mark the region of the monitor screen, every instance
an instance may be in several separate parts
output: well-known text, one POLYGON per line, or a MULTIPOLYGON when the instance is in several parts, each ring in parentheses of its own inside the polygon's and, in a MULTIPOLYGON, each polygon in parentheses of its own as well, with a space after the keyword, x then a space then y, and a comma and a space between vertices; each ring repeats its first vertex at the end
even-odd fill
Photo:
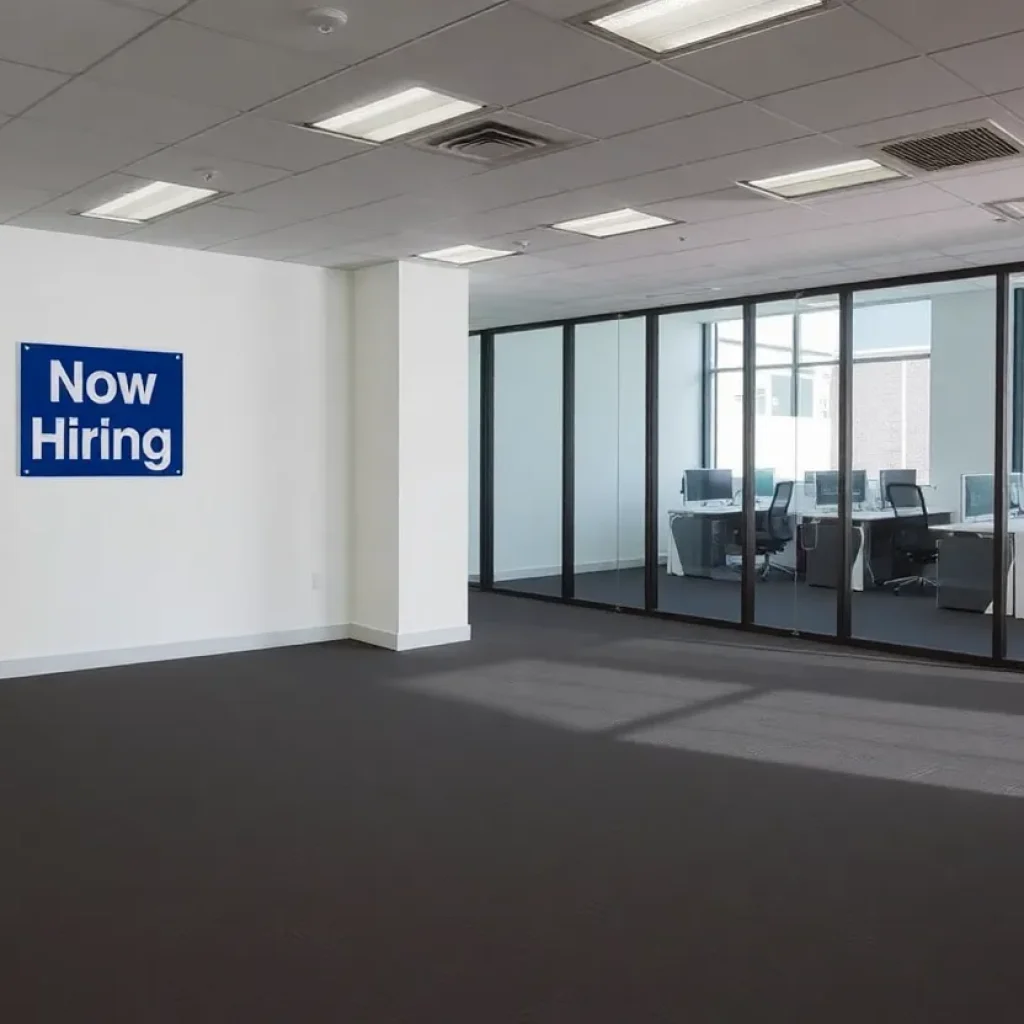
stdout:
POLYGON ((701 469, 686 471, 686 492, 687 500, 692 502, 725 501, 733 500, 733 475, 731 470, 716 469, 712 470, 701 469))
MULTIPOLYGON (((815 474, 815 505, 826 507, 839 505, 839 491, 840 475, 838 471, 822 471, 815 474)), ((866 503, 867 489, 867 474, 865 470, 854 470, 852 474, 851 489, 851 503, 856 504, 866 503)))
POLYGON ((755 494, 757 498, 773 498, 775 489, 775 473, 773 469, 757 469, 755 472, 755 494))
POLYGON ((866 502, 867 498, 867 472, 864 470, 853 470, 852 475, 852 489, 851 500, 853 504, 862 504, 866 502))
POLYGON ((819 506, 837 506, 839 502, 839 473, 835 470, 815 473, 815 503, 819 506))
POLYGON ((994 476, 990 474, 975 474, 962 477, 963 505, 963 514, 965 519, 971 519, 992 516, 994 511, 994 476))
MULTIPOLYGON (((910 469, 881 470, 879 481, 882 498, 884 503, 890 503, 888 488, 890 484, 900 484, 917 485, 917 471, 910 469)), ((916 494, 898 494, 893 504, 899 507, 907 507, 916 508, 918 504, 916 494)))

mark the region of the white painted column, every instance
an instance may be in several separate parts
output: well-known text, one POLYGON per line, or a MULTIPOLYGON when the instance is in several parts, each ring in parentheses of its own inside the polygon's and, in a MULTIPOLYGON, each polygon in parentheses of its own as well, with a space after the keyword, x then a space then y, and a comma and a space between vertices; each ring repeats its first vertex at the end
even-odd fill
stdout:
POLYGON ((397 651, 468 641, 471 635, 468 620, 468 272, 462 269, 403 262, 371 267, 354 273, 352 560, 352 638, 397 651))

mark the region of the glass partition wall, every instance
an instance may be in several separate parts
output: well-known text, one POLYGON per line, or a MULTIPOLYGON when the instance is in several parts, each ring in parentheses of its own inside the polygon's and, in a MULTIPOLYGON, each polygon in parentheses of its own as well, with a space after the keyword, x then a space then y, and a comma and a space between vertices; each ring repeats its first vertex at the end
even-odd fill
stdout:
POLYGON ((796 299, 760 304, 755 309, 756 396, 754 412, 755 534, 756 579, 755 624, 794 632, 832 636, 837 632, 837 595, 840 588, 839 501, 839 313, 837 296, 826 296, 810 301, 796 299))
POLYGON ((646 341, 644 317, 615 319, 578 325, 566 341, 575 378, 572 399, 572 481, 574 509, 571 538, 573 573, 569 582, 574 597, 584 601, 642 610, 645 602, 645 465, 646 341))
POLYGON ((657 610, 669 613, 736 623, 741 621, 741 569, 738 533, 742 518, 742 503, 738 501, 743 457, 743 342, 742 309, 731 309, 665 315, 657 318, 657 407, 658 563, 657 610))
POLYGON ((471 340, 471 457, 482 469, 470 486, 479 537, 471 542, 471 570, 482 588, 671 617, 974 661, 1024 662, 1024 539, 1024 427, 1024 268, 1000 268, 791 295, 482 332, 471 340))

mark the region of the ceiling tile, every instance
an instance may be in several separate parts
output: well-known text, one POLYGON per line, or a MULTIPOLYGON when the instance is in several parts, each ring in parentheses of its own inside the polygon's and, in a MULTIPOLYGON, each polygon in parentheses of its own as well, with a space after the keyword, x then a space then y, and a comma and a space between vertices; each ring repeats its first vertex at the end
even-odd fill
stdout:
MULTIPOLYGON (((517 250, 530 254, 541 253, 587 243, 588 239, 584 236, 574 234, 545 227, 537 227, 521 231, 484 238, 473 236, 472 241, 477 244, 498 249, 508 249, 517 250)), ((550 282, 554 288, 560 287, 554 282, 550 282)))
POLYGON ((817 131, 829 131, 975 98, 978 94, 972 87, 926 58, 918 58, 779 94, 759 101, 767 109, 817 131))
POLYGON ((860 146, 871 145, 993 117, 1007 122, 1007 114, 994 100, 980 98, 880 120, 834 131, 830 134, 838 141, 850 146, 860 146))
POLYGON ((288 171, 222 158, 212 158, 204 154, 194 152, 185 145, 169 147, 125 167, 126 172, 142 177, 193 186, 214 188, 227 193, 238 193, 261 187, 286 177, 288 171), (212 171, 214 178, 206 178, 212 171))
POLYGON ((802 138, 684 166, 676 166, 653 173, 637 176, 605 186, 606 190, 614 193, 629 204, 662 202, 728 189, 739 181, 795 171, 808 166, 826 165, 851 158, 851 151, 820 135, 802 138))
POLYGON ((1024 31, 1013 34, 936 53, 934 59, 960 76, 986 94, 1004 92, 1024 87, 1024 31))
POLYGON ((916 47, 926 52, 948 48, 1024 29, 1024 6, 1017 0, 987 0, 983 3, 967 3, 962 0, 856 0, 854 7, 879 22, 916 47))
POLYGON ((510 106, 642 63, 641 57, 604 41, 550 21, 515 4, 506 4, 360 65, 261 110, 264 115, 296 123, 313 123, 349 104, 391 92, 396 88, 419 83, 486 105, 510 106))
POLYGON ((277 121, 249 115, 234 119, 189 140, 189 148, 197 153, 260 164, 300 173, 369 149, 367 145, 290 125, 277 121))
POLYGON ((338 229, 318 219, 290 225, 270 231, 252 235, 244 239, 236 235, 240 249, 247 247, 257 248, 261 252, 274 252, 274 259, 282 259, 345 244, 346 240, 338 229))
POLYGON ((235 112, 227 108, 214 107, 105 85, 80 76, 34 107, 28 116, 54 125, 78 129, 88 128, 127 136, 160 144, 172 144, 232 117, 235 112))
POLYGON ((99 0, 4 0, 0 7, 0 58, 61 72, 78 73, 159 21, 158 14, 99 0))
POLYGON ((331 65, 314 56, 301 56, 171 20, 163 23, 128 46, 114 54, 89 72, 90 78, 154 94, 243 110, 253 108, 308 84, 333 70, 331 65))
POLYGON ((541 198, 560 192, 564 188, 552 176, 543 159, 534 159, 476 174, 468 178, 442 184, 428 191, 429 197, 439 202, 439 217, 464 215, 492 210, 541 198))
POLYGON ((153 224, 134 230, 128 237, 133 241, 200 248, 221 244, 265 231, 274 226, 265 215, 252 211, 227 206, 220 203, 207 203, 198 207, 164 218, 153 224))
MULTIPOLYGON (((772 211, 779 206, 779 201, 743 188, 736 187, 702 195, 646 205, 645 211, 689 223, 697 223, 772 211)), ((624 183, 623 187, 628 189, 628 184, 624 183)))
MULTIPOLYGON (((752 149, 808 134, 805 130, 748 104, 736 104, 676 121, 619 136, 613 139, 558 153, 544 159, 543 166, 550 174, 553 182, 564 188, 578 188, 602 184, 676 166, 685 161, 699 167, 701 162, 746 149, 752 149)), ((709 191, 732 184, 732 181, 717 179, 688 191, 685 186, 672 198, 709 191)))
MULTIPOLYGON (((989 101, 997 104, 1001 107, 1009 110, 1015 115, 1020 118, 1024 118, 1024 89, 1022 89, 996 95, 989 101)), ((994 115, 998 120, 1000 117, 1000 112, 994 115)))
POLYGON ((403 147, 383 147, 257 189, 247 194, 242 205, 253 209, 290 213, 297 219, 305 219, 349 209, 416 191, 427 193, 432 186, 470 174, 475 169, 462 161, 449 159, 403 147))
POLYGON ((743 98, 752 99, 913 57, 916 53, 909 45, 847 7, 840 7, 771 29, 721 43, 675 59, 669 63, 684 72, 743 98))
POLYGON ((1015 161, 1015 166, 981 173, 976 172, 958 177, 943 176, 940 186, 947 193, 973 203, 980 203, 1019 198, 1024 198, 1024 169, 1015 161))
POLYGON ((838 220, 858 223, 883 220, 889 218, 961 208, 964 204, 960 199, 941 190, 927 185, 911 185, 876 189, 869 194, 861 194, 855 189, 841 196, 808 204, 824 215, 838 220))
POLYGON ((598 0, 558 0, 517 0, 521 5, 532 9, 542 14, 559 19, 566 19, 595 10, 608 5, 598 0))
POLYGON ((0 60, 0 114, 17 115, 68 80, 66 75, 0 60))
POLYGON ((125 193, 140 184, 138 179, 117 173, 106 175, 72 190, 10 221, 15 226, 30 227, 69 233, 93 235, 104 237, 119 237, 135 230, 135 226, 126 223, 81 217, 81 212, 90 209, 125 193))
POLYGON ((356 269, 372 265, 381 261, 369 254, 342 247, 323 250, 288 258, 286 262, 297 263, 302 265, 341 269, 356 269))
POLYGON ((651 64, 637 67, 533 100, 516 108, 519 113, 597 138, 605 138, 724 106, 734 102, 728 95, 694 82, 661 66, 651 64))
MULTIPOLYGON (((1005 238, 1000 241, 989 239, 983 242, 943 245, 942 249, 943 253, 959 256, 973 255, 979 253, 993 254, 1003 252, 1009 249, 1024 247, 1024 235, 1018 227, 1016 231, 1011 230, 1005 238)), ((997 262, 1004 257, 999 257, 991 261, 997 262)))
POLYGON ((186 6, 192 0, 113 0, 116 2, 165 15, 174 13, 186 6))
MULTIPOLYGON (((326 224, 337 233, 341 241, 333 244, 350 246, 355 242, 362 242, 367 239, 383 237, 397 232, 430 224, 438 219, 432 203, 428 200, 407 195, 400 195, 324 217, 321 222, 326 224)), ((446 230, 438 224, 437 231, 446 230)))
POLYGON ((346 0, 342 3, 322 6, 339 6, 350 16, 347 26, 330 34, 320 33, 303 18, 304 13, 319 5, 310 0, 196 0, 181 13, 181 19, 229 34, 323 56, 339 69, 390 49, 493 6, 497 0, 364 0, 346 0))
POLYGON ((0 129, 0 181, 6 183, 62 193, 140 158, 153 150, 153 144, 104 132, 58 128, 26 117, 9 122, 0 129))
POLYGON ((37 207, 44 205, 56 197, 52 193, 30 188, 11 186, 0 186, 0 220, 6 220, 37 207))

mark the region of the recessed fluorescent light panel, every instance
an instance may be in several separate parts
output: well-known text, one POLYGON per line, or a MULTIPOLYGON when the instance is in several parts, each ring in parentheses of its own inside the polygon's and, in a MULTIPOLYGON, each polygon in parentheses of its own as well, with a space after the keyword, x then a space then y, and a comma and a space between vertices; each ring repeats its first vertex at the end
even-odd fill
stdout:
POLYGON ((491 260, 514 255, 512 251, 499 250, 471 245, 461 245, 445 249, 421 254, 419 258, 429 260, 443 262, 462 266, 491 260))
POLYGON ((86 217, 136 224, 144 224, 170 213, 193 205, 218 194, 216 190, 187 186, 160 181, 156 181, 82 213, 86 217))
POLYGON ((813 196, 833 191, 871 184, 904 177, 901 173, 870 159, 863 159, 844 163, 815 168, 793 173, 738 183, 756 190, 782 199, 795 199, 813 196))
POLYGON ((703 43, 747 30, 794 15, 824 7, 827 0, 647 0, 588 20, 589 24, 605 32, 618 36, 655 53, 664 53, 703 43))
POLYGON ((998 215, 1013 220, 1024 221, 1024 198, 992 202, 986 204, 987 208, 998 215))
POLYGON ((594 216, 568 221, 553 225, 557 229, 586 235, 597 238, 603 238, 666 226, 675 223, 667 218, 650 215, 629 208, 594 216))
POLYGON ((446 122, 480 109, 482 105, 454 98, 423 87, 412 87, 314 123, 312 127, 329 132, 372 142, 383 142, 410 134, 426 128, 446 122))

